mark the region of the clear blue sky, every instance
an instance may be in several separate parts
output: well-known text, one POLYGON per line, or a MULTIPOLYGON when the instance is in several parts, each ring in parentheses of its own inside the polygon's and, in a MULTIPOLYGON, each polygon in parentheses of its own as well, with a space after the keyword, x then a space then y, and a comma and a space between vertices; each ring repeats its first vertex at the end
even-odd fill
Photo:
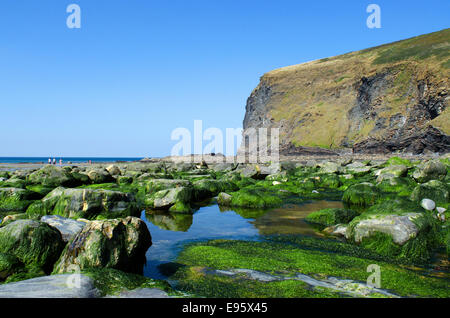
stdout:
POLYGON ((1 0, 0 8, 0 156, 165 156, 176 142, 170 140, 171 131, 179 126, 193 129, 194 119, 203 119, 204 127, 233 128, 242 127, 246 100, 264 73, 276 68, 331 56, 448 28, 450 19, 450 1, 382 0, 363 1, 241 0, 69 0, 1 0), (373 2, 381 6, 382 12, 382 29, 366 28, 366 7, 373 2), (66 7, 72 3, 78 4, 82 11, 82 29, 68 29, 66 25, 66 7))

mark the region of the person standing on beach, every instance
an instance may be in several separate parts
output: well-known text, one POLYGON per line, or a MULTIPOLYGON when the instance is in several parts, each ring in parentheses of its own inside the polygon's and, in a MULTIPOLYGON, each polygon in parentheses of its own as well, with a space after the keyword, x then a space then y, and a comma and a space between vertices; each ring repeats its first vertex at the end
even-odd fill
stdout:
POLYGON ((56 160, 57 159, 53 158, 53 165, 56 165, 56 160))
POLYGON ((51 162, 51 158, 48 159, 48 163, 50 166, 51 162))
POLYGON ((60 157, 59 164, 61 167, 63 162, 61 158, 60 157))

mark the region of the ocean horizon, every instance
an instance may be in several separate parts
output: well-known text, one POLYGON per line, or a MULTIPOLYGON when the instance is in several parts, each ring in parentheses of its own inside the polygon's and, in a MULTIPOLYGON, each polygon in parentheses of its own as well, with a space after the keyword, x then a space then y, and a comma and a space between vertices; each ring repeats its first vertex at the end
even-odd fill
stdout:
MULTIPOLYGON (((55 158, 58 164, 60 159, 65 163, 71 162, 72 163, 83 163, 91 161, 96 163, 105 162, 127 162, 138 161, 144 158, 142 157, 50 157, 52 159, 55 158)), ((0 157, 0 163, 4 163, 8 164, 13 163, 47 163, 49 158, 49 157, 4 157, 0 157)))

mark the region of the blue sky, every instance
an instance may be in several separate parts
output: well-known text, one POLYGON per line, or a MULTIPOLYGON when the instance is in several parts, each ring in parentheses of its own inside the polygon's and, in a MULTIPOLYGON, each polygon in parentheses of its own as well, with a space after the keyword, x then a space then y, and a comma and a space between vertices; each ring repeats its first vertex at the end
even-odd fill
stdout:
POLYGON ((450 0, 327 1, 275 0, 108 0, 35 0, 1 0, 0 6, 0 156, 167 156, 175 142, 170 140, 171 131, 179 126, 193 130, 194 119, 202 119, 204 127, 233 128, 242 127, 246 100, 265 72, 281 67, 344 53, 443 29, 449 27, 450 0), (69 29, 66 25, 66 7, 73 2, 81 7, 81 29, 69 29), (382 29, 368 29, 366 7, 372 3, 378 4, 382 11, 382 29))

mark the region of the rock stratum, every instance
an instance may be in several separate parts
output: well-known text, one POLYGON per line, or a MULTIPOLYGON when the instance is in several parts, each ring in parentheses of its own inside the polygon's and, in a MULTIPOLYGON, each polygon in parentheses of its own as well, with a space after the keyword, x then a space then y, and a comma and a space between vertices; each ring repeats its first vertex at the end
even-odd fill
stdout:
POLYGON ((449 107, 450 43, 450 28, 440 31, 397 42, 342 55, 278 69, 265 74, 248 99, 243 127, 246 133, 252 128, 280 128, 280 155, 328 154, 346 151, 369 154, 408 153, 416 154, 431 153, 446 153, 450 151, 450 112, 449 107))

